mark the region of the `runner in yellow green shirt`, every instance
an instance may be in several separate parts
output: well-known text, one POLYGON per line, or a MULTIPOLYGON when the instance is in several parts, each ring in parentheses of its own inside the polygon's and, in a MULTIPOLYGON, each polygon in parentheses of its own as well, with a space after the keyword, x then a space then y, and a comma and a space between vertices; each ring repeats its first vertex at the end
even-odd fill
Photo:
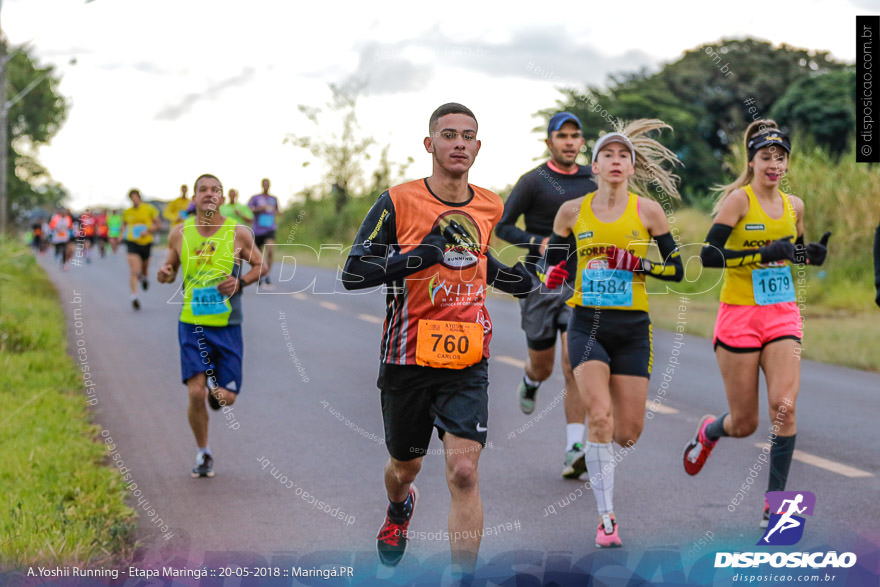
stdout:
POLYGON ((108 229, 108 236, 112 251, 115 255, 122 240, 122 232, 123 218, 119 209, 114 209, 112 212, 108 211, 106 220, 108 229))
POLYGON ((188 416, 198 449, 192 477, 213 477, 213 459, 208 443, 208 429, 209 417, 205 405, 206 400, 213 410, 223 409, 225 415, 236 400, 242 387, 242 368, 243 342, 241 331, 242 313, 240 294, 243 287, 256 282, 265 271, 260 250, 256 247, 252 232, 217 213, 223 199, 222 185, 214 175, 204 174, 196 180, 193 199, 197 213, 170 232, 166 262, 158 271, 157 279, 161 283, 173 283, 179 267, 183 278, 183 301, 178 326, 182 379, 188 390, 189 399, 188 416), (242 261, 250 264, 250 270, 242 274, 242 261))
POLYGON ((253 211, 245 204, 236 201, 238 194, 237 190, 229 188, 228 193, 229 202, 221 205, 219 211, 222 216, 233 219, 236 223, 250 228, 253 222, 254 216, 253 211))

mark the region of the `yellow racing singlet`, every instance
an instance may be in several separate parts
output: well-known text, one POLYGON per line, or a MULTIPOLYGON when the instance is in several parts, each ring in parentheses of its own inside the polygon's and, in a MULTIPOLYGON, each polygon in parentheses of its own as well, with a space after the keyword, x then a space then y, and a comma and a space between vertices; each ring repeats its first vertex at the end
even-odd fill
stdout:
POLYGON ((123 218, 126 225, 126 229, 125 240, 134 243, 142 245, 150 244, 154 241, 153 233, 149 231, 155 221, 153 220, 159 216, 158 210, 150 204, 145 202, 141 202, 138 207, 131 207, 123 211, 123 218))
POLYGON ((597 192, 591 192, 585 196, 577 219, 572 229, 577 248, 577 263, 574 293, 567 302, 570 306, 599 307, 607 309, 634 310, 648 311, 649 307, 645 285, 645 274, 621 270, 608 270, 606 249, 610 244, 645 259, 651 239, 651 235, 638 216, 638 196, 630 191, 627 205, 622 215, 614 222, 604 222, 598 219, 592 211, 591 203, 597 192))
POLYGON ((221 327, 240 322, 240 291, 230 297, 225 296, 217 290, 217 285, 234 272, 235 258, 234 244, 236 222, 227 218, 214 234, 206 237, 199 234, 195 217, 190 217, 184 221, 182 237, 181 259, 184 287, 183 304, 179 318, 180 322, 205 326, 221 327))
MULTIPOLYGON (((795 292, 790 267, 790 261, 784 260, 765 264, 726 268, 724 272, 720 301, 731 305, 767 305, 795 300, 795 292)), ((778 191, 782 198, 784 210, 781 218, 773 219, 763 210, 750 185, 745 185, 744 190, 749 198, 749 209, 745 216, 735 225, 724 247, 732 249, 752 249, 764 246, 775 240, 788 236, 794 241, 797 233, 796 214, 787 194, 778 191)))

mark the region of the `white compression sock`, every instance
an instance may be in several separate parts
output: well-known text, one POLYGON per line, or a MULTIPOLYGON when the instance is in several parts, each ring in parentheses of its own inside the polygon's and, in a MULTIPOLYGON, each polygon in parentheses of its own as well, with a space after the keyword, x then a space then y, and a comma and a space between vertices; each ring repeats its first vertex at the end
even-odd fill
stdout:
POLYGON ((534 381, 529 378, 527 374, 524 373, 523 378, 526 384, 527 384, 534 387, 540 386, 541 382, 539 381, 534 381))
POLYGON ((585 459, 589 474, 590 483, 596 500, 599 514, 609 514, 613 512, 613 495, 615 462, 613 456, 612 443, 600 443, 586 442, 585 459))
POLYGON ((566 437, 567 439, 566 450, 570 449, 575 443, 583 444, 584 433, 586 428, 585 424, 570 423, 566 423, 566 437))

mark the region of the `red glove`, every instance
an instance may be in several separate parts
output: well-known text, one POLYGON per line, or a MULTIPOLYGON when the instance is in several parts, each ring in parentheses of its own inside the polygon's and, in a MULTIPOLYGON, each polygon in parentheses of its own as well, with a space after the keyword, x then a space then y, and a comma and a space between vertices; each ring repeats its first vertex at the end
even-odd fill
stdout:
POLYGON ((565 268, 566 262, 562 260, 559 264, 550 267, 545 274, 545 284, 547 288, 552 289, 558 288, 568 278, 569 274, 565 268))
POLYGON ((620 249, 613 245, 609 245, 606 249, 605 253, 607 257, 609 269, 619 269, 634 272, 643 270, 642 259, 634 255, 625 249, 620 249))

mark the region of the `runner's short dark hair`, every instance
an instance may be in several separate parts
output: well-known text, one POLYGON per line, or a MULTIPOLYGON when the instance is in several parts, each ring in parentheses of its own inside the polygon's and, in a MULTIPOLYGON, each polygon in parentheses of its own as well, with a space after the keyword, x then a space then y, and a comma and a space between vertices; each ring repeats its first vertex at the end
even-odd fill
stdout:
POLYGON ((194 183, 194 187, 193 190, 196 194, 198 184, 200 180, 206 178, 210 178, 216 180, 220 185, 222 190, 222 182, 215 175, 206 173, 199 176, 194 183))
POLYGON ((459 103, 450 102, 439 106, 432 114, 429 120, 429 134, 434 132, 435 126, 440 117, 451 114, 464 114, 472 118, 476 124, 477 120, 473 112, 465 106, 459 103))

